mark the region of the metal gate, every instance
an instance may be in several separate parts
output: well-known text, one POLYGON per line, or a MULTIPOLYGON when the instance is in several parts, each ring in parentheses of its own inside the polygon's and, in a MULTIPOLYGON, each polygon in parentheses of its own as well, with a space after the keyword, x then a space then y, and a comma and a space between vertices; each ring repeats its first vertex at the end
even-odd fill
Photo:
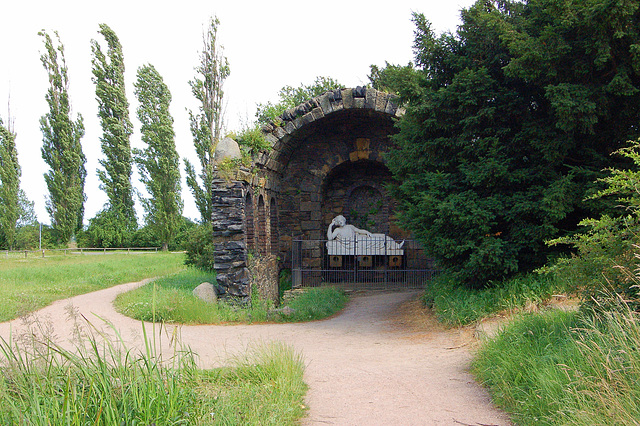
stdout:
POLYGON ((433 278, 437 271, 417 241, 405 240, 400 246, 385 239, 375 240, 371 239, 363 240, 354 239, 353 241, 341 242, 322 240, 292 240, 292 287, 313 287, 325 285, 332 285, 352 290, 381 289, 400 289, 423 288, 427 282, 433 278))

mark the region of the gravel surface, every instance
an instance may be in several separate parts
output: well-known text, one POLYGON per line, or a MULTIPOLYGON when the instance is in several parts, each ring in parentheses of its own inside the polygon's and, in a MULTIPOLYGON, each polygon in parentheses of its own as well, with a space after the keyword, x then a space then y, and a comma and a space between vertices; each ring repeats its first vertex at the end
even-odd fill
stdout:
MULTIPOLYGON (((355 293, 346 309, 340 314, 327 320, 297 324, 170 326, 161 331, 163 350, 168 351, 169 337, 175 332, 198 354, 200 367, 207 368, 222 365, 232 357, 241 355, 254 345, 275 340, 288 343, 302 354, 306 363, 305 379, 309 386, 306 401, 309 411, 302 424, 359 425, 510 425, 508 417, 493 406, 486 391, 474 381, 468 370, 473 345, 468 332, 461 330, 446 330, 439 325, 419 305, 416 291, 355 293)), ((30 333, 37 323, 61 343, 71 345, 72 336, 83 316, 109 334, 113 331, 101 320, 108 320, 129 345, 141 345, 141 323, 116 313, 111 303, 117 294, 142 284, 130 283, 56 302, 28 317, 0 324, 0 336, 6 339, 30 333)), ((153 326, 146 324, 148 332, 153 326)))

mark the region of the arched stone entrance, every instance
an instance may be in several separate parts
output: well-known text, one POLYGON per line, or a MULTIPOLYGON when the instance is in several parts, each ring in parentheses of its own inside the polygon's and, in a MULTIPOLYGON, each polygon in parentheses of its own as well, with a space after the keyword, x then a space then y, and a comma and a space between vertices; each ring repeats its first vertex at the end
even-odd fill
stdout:
MULTIPOLYGON (((392 234, 393 201, 389 196, 385 187, 391 180, 391 174, 385 164, 384 154, 394 147, 390 136, 396 132, 394 121, 403 113, 396 96, 369 88, 359 87, 354 89, 339 89, 310 100, 283 114, 282 120, 264 127, 263 132, 273 148, 258 155, 250 169, 240 170, 230 179, 216 181, 222 193, 225 186, 234 187, 241 185, 254 195, 250 198, 237 198, 238 202, 252 202, 252 206, 223 207, 258 215, 257 229, 243 229, 242 233, 249 237, 253 235, 256 245, 269 242, 270 249, 257 250, 258 254, 275 256, 284 268, 291 260, 292 239, 302 238, 319 240, 325 238, 327 227, 335 215, 342 214, 352 223, 375 232, 392 234), (279 236, 278 244, 273 243, 273 235, 279 236)), ((216 264, 228 258, 221 240, 220 249, 216 251, 216 264)), ((219 282, 220 286, 229 285, 219 282)))

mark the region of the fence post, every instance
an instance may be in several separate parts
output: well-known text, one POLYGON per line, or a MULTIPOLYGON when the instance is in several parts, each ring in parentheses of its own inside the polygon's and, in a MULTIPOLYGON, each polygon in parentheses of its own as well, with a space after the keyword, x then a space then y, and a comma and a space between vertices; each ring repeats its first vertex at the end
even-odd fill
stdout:
POLYGON ((27 259, 27 252, 29 251, 25 250, 25 259, 27 259))
POLYGON ((45 251, 43 248, 42 253, 42 258, 45 258, 45 251))

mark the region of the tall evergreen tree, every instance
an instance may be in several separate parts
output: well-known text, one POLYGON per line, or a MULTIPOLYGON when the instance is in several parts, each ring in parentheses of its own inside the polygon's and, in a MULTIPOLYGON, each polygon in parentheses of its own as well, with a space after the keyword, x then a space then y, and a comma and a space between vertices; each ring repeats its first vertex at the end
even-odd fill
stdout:
POLYGON ((212 17, 203 36, 203 49, 200 56, 200 63, 196 70, 198 74, 195 79, 189 82, 193 94, 200 103, 198 114, 189 110, 190 120, 190 127, 199 161, 201 170, 199 176, 200 184, 194 167, 188 160, 184 158, 187 183, 193 194, 203 223, 210 222, 212 215, 212 187, 214 168, 214 156, 216 146, 222 135, 223 125, 223 85, 230 72, 228 61, 222 54, 222 48, 217 41, 217 34, 219 23, 218 18, 212 17))
POLYGON ((392 189, 401 203, 401 218, 443 266, 471 286, 480 286, 544 264, 550 252, 544 241, 576 230, 577 222, 607 206, 582 201, 595 190, 595 180, 612 160, 610 153, 639 134, 640 98, 640 2, 617 3, 608 1, 568 2, 560 0, 482 0, 462 12, 462 23, 456 34, 435 35, 425 17, 416 13, 415 67, 391 67, 386 75, 375 73, 380 85, 396 87, 408 103, 396 141, 399 148, 388 155, 389 165, 400 184, 392 189))
POLYGON ((182 214, 183 204, 181 198, 179 159, 175 146, 175 136, 173 128, 173 119, 169 111, 171 95, 161 76, 152 65, 146 65, 138 69, 135 93, 139 103, 137 110, 137 116, 141 123, 142 140, 147 146, 142 150, 134 150, 135 159, 141 175, 141 179, 151 197, 142 201, 146 214, 145 220, 158 237, 162 244, 163 250, 167 249, 169 244, 174 238, 182 222, 182 214))
POLYGON ((48 74, 50 86, 45 97, 50 111, 39 120, 43 136, 42 157, 51 169, 44 176, 49 193, 46 207, 51 219, 52 225, 60 242, 67 243, 74 234, 82 228, 84 211, 84 187, 86 176, 85 159, 80 141, 84 134, 83 118, 79 113, 75 122, 71 116, 71 106, 68 93, 68 73, 64 53, 64 48, 57 33, 58 47, 54 47, 51 37, 44 30, 38 34, 43 37, 46 51, 41 56, 42 63, 48 74))
POLYGON ((109 223, 126 233, 137 228, 137 224, 134 206, 133 189, 131 179, 133 163, 130 139, 132 132, 132 124, 129 118, 129 104, 126 97, 124 75, 125 68, 122 47, 117 36, 113 30, 105 24, 100 24, 100 33, 106 41, 107 45, 106 56, 97 40, 91 40, 92 54, 93 80, 96 90, 96 97, 99 107, 98 113, 103 131, 101 142, 102 151, 105 157, 99 161, 104 170, 98 170, 98 174, 108 198, 107 211, 102 213, 111 216, 109 223))
POLYGON ((15 242, 17 224, 20 217, 20 191, 19 186, 20 182, 21 170, 18 161, 15 139, 16 135, 12 130, 10 125, 6 127, 0 117, 0 239, 4 240, 5 244, 8 249, 13 249, 15 242))

